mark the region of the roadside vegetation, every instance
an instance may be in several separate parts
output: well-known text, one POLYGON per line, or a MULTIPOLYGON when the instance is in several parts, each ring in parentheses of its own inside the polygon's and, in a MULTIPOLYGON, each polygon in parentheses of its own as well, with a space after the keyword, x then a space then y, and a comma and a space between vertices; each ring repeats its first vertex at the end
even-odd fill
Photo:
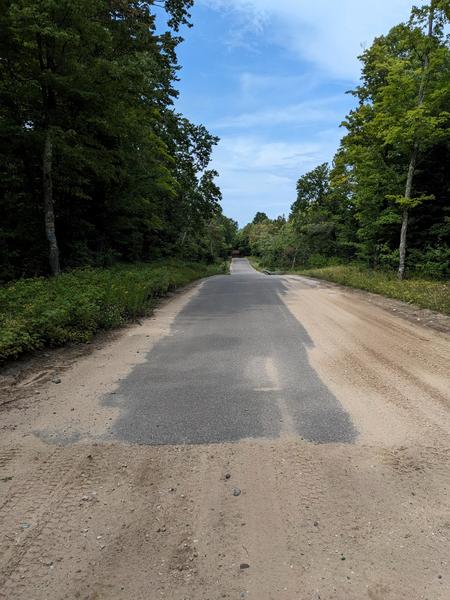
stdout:
POLYGON ((395 273, 371 270, 357 265, 341 265, 296 271, 297 273, 376 293, 412 304, 446 314, 450 314, 450 287, 448 283, 418 278, 411 278, 400 282, 395 273))
POLYGON ((109 329, 150 313, 158 299, 169 291, 202 277, 227 272, 227 262, 222 262, 209 265, 171 260, 149 264, 119 265, 109 269, 85 268, 62 274, 59 278, 39 278, 19 280, 0 289, 0 360, 14 358, 25 352, 40 349, 47 346, 59 346, 69 342, 88 342, 97 331, 109 329))
POLYGON ((237 223, 222 214, 216 171, 210 168, 211 152, 219 140, 201 124, 191 122, 175 109, 179 68, 177 54, 182 32, 189 31, 192 0, 170 0, 145 2, 72 0, 7 0, 0 14, 0 203, 3 211, 0 226, 0 360, 16 357, 27 351, 91 339, 96 330, 111 328, 149 312, 158 297, 197 278, 220 272, 234 245, 237 223))
POLYGON ((450 51, 448 43, 449 1, 434 0, 412 11, 410 20, 378 38, 362 55, 361 84, 352 92, 358 103, 344 121, 345 135, 331 165, 324 163, 300 177, 289 217, 270 218, 258 211, 253 221, 237 232, 237 223, 222 213, 216 172, 211 166, 212 151, 219 140, 201 124, 193 123, 175 110, 179 67, 177 49, 190 25, 192 0, 172 0, 143 2, 71 0, 47 1, 8 1, 0 15, 0 201, 2 208, 0 235, 0 359, 17 356, 26 351, 67 342, 89 340, 95 331, 118 325, 147 312, 156 298, 174 287, 221 269, 218 265, 236 248, 269 269, 300 271, 448 312, 446 279, 450 276, 450 111, 450 51))

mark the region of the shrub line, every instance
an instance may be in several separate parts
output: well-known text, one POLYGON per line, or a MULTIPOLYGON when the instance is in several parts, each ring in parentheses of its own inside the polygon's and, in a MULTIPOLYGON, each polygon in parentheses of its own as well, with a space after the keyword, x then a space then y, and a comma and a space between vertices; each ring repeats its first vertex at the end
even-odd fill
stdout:
POLYGON ((61 346, 68 343, 90 341, 96 332, 117 327, 140 316, 149 314, 159 299, 170 291, 204 277, 226 272, 228 263, 207 264, 172 260, 153 263, 140 263, 132 265, 120 265, 107 269, 81 269, 66 273, 57 278, 39 278, 19 280, 0 288, 0 361, 16 358, 26 352, 37 350, 50 346, 61 346))

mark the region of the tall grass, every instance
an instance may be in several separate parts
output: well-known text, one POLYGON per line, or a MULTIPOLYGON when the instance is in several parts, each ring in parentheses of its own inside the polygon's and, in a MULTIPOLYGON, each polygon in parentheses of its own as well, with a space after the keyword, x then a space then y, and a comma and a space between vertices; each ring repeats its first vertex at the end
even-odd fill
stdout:
POLYGON ((450 314, 450 287, 448 282, 442 282, 420 278, 413 278, 399 281, 394 273, 390 273, 373 270, 353 265, 340 265, 296 271, 297 273, 380 294, 392 298, 398 299, 408 303, 416 305, 422 308, 426 308, 446 314, 450 314))
POLYGON ((39 349, 48 346, 58 346, 70 342, 88 342, 96 331, 115 327, 135 318, 149 313, 159 297, 171 290, 199 278, 226 271, 226 264, 207 265, 199 263, 189 263, 172 260, 150 264, 121 265, 108 269, 81 269, 50 279, 41 278, 20 280, 0 288, 0 360, 14 358, 27 351, 39 349))

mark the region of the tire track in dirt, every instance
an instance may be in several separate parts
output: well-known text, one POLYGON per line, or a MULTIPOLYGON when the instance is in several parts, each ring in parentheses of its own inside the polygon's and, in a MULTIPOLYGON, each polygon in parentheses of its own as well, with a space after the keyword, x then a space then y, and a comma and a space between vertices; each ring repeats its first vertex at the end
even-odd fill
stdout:
POLYGON ((58 529, 63 530, 64 517, 73 507, 74 495, 79 493, 76 487, 77 480, 76 475, 80 470, 83 460, 80 453, 69 452, 63 448, 56 448, 46 459, 39 461, 38 468, 17 485, 13 485, 10 493, 4 501, 0 515, 0 528, 4 537, 0 559, 0 589, 5 598, 12 597, 8 594, 19 594, 25 588, 24 573, 32 576, 35 581, 46 571, 45 556, 47 551, 45 542, 41 544, 41 539, 45 538, 52 523, 56 521, 58 529))

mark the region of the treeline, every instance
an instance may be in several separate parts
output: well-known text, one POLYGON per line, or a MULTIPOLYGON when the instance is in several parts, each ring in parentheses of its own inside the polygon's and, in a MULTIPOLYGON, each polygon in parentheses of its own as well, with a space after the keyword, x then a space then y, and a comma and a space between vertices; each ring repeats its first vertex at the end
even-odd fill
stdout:
POLYGON ((178 67, 176 51, 181 40, 179 29, 189 27, 191 0, 140 1, 118 0, 3 0, 0 13, 0 196, 2 217, 0 221, 0 281, 49 273, 58 274, 60 270, 80 266, 107 266, 117 261, 151 260, 167 256, 211 261, 230 252, 237 224, 221 215, 219 189, 215 182, 216 172, 208 168, 212 149, 218 140, 201 125, 195 125, 174 110, 178 67))
POLYGON ((376 39, 371 47, 363 53, 361 83, 352 93, 358 100, 357 107, 350 112, 343 124, 347 131, 331 165, 323 164, 299 178, 297 186, 297 196, 288 219, 281 217, 271 220, 259 212, 253 221, 239 232, 240 251, 260 256, 264 264, 274 267, 321 266, 338 262, 358 261, 372 268, 397 269, 401 279, 406 271, 443 279, 450 275, 450 54, 448 32, 450 1, 434 0, 426 6, 412 9, 410 21, 392 28, 388 34, 376 39))

